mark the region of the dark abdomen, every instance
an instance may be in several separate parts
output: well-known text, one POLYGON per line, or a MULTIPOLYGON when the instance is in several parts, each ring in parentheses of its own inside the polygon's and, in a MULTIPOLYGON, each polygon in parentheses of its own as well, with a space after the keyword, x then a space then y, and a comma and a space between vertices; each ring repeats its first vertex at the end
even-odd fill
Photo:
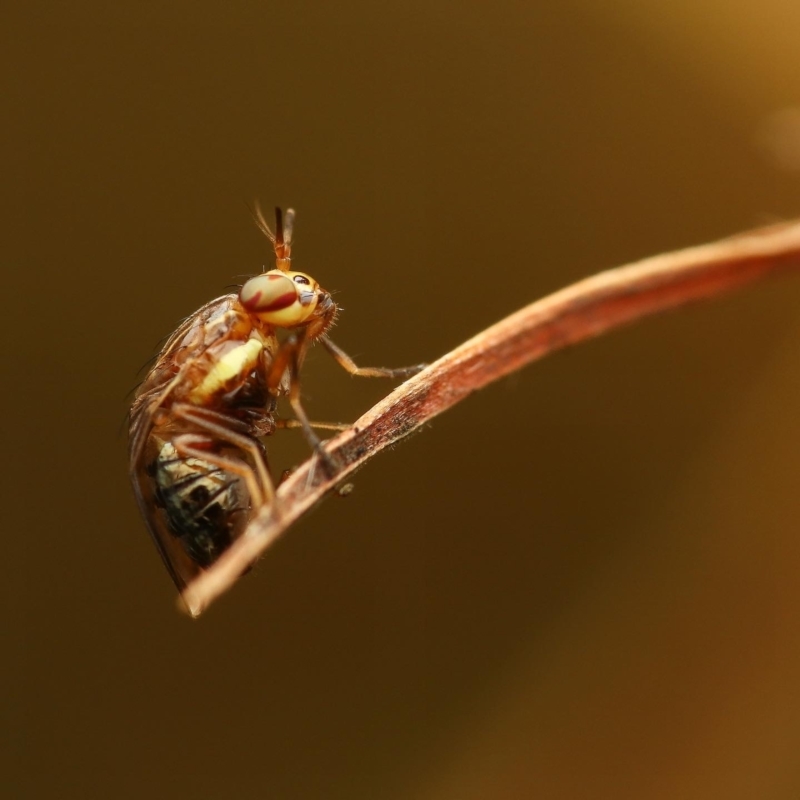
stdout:
POLYGON ((200 458, 180 456, 171 441, 164 441, 148 471, 154 484, 154 500, 163 511, 169 534, 178 539, 187 555, 200 567, 207 568, 226 550, 240 533, 246 523, 249 510, 249 496, 241 478, 200 458))

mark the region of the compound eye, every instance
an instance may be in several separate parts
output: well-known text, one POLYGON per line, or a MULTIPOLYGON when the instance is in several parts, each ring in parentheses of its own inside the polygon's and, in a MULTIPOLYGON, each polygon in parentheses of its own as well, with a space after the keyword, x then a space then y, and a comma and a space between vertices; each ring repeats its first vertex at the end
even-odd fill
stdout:
POLYGON ((248 312, 260 314, 276 312, 287 308, 297 302, 298 296, 294 283, 284 273, 270 272, 262 274, 250 279, 242 286, 239 296, 240 301, 248 312))

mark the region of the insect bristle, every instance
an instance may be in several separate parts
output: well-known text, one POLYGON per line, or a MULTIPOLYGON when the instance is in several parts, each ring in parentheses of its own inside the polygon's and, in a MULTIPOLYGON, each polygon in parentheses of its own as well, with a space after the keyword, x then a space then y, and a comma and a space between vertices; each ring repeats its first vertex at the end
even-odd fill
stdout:
POLYGON ((259 203, 255 201, 253 208, 250 209, 251 213, 258 228, 275 246, 276 243, 276 238, 266 221, 261 210, 259 203))

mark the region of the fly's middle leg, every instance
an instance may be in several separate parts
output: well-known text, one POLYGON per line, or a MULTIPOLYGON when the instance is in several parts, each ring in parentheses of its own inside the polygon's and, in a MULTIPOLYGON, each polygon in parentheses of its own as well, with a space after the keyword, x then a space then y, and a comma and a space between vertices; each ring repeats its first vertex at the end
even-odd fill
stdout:
MULTIPOLYGON (((346 423, 333 423, 327 422, 309 421, 309 425, 313 428, 338 432, 342 432, 348 430, 351 426, 346 423)), ((292 419, 276 419, 275 424, 276 428, 283 429, 303 429, 302 423, 298 420, 292 419)))

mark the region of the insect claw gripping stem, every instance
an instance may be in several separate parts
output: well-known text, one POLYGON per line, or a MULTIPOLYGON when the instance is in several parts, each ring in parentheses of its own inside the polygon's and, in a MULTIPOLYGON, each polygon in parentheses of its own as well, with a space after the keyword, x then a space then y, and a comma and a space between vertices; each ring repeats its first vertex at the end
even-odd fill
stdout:
POLYGON ((325 449, 321 442, 320 445, 315 451, 319 459, 319 463, 323 470, 327 479, 335 479, 336 476, 340 469, 339 463, 325 449))
POLYGON ((391 377, 406 378, 412 377, 420 372, 429 366, 426 362, 419 364, 403 368, 398 368, 390 370, 392 374, 391 377))

